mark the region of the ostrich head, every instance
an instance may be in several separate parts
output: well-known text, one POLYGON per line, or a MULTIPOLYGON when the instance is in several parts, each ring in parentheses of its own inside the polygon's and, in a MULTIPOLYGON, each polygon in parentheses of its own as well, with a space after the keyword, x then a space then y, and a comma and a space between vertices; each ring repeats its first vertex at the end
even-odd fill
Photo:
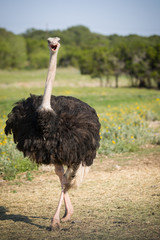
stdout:
POLYGON ((60 38, 57 37, 53 38, 52 39, 51 37, 47 39, 48 43, 48 46, 51 54, 53 54, 57 52, 58 52, 58 50, 60 46, 60 38))

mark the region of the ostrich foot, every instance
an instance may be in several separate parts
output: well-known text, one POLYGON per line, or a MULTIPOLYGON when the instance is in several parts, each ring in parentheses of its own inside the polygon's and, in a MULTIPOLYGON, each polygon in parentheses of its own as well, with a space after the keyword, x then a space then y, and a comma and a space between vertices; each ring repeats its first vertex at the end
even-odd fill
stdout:
POLYGON ((71 209, 67 211, 68 210, 66 210, 64 215, 62 219, 60 220, 63 222, 69 221, 71 217, 73 214, 73 208, 69 208, 71 209))
POLYGON ((52 231, 60 229, 60 220, 55 218, 53 218, 51 222, 51 224, 49 228, 50 231, 52 231))

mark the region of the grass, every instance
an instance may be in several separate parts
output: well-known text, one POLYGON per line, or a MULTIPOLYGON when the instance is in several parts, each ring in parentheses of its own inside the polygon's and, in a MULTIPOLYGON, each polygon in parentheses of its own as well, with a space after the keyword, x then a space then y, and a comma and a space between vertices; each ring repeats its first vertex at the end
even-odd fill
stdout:
POLYGON ((157 120, 159 117, 157 113, 153 109, 152 111, 152 106, 159 105, 159 99, 156 99, 155 102, 153 100, 151 105, 148 103, 147 105, 135 103, 128 106, 121 105, 117 107, 112 107, 108 106, 107 111, 100 115, 100 120, 102 125, 101 130, 101 144, 99 152, 105 154, 109 154, 123 152, 132 152, 138 150, 140 146, 144 145, 146 143, 155 143, 159 144, 160 136, 154 133, 152 128, 147 127, 149 121, 157 120))
MULTIPOLYGON (((101 143, 99 153, 106 154, 111 154, 137 151, 143 144, 160 144, 160 136, 158 128, 154 129, 148 127, 150 121, 155 121, 160 120, 160 93, 156 90, 137 89, 129 88, 121 88, 117 89, 113 88, 107 88, 97 87, 96 82, 88 76, 84 76, 80 75, 79 71, 70 67, 69 69, 58 69, 55 84, 53 91, 53 95, 72 95, 86 102, 96 109, 101 123, 101 143)), ((11 137, 6 138, 3 131, 7 115, 11 110, 14 103, 22 98, 27 98, 30 93, 35 94, 43 94, 44 81, 47 70, 27 71, 1 71, 0 72, 0 124, 0 132, 1 140, 0 147, 1 161, 0 163, 1 173, 4 179, 14 179, 19 172, 34 170, 37 166, 28 160, 23 158, 22 154, 17 151, 11 137)))
MULTIPOLYGON (((23 83, 25 84, 29 83, 30 84, 34 84, 34 85, 38 83, 43 84, 45 79, 46 79, 47 73, 47 69, 41 69, 39 70, 8 70, 0 70, 0 76, 1 80, 0 81, 2 85, 3 83, 6 87, 9 85, 15 86, 15 84, 20 85, 23 83)), ((68 80, 68 85, 74 85, 83 84, 88 81, 91 80, 91 83, 94 84, 96 83, 96 80, 92 79, 88 76, 82 76, 78 70, 74 68, 70 67, 71 68, 59 68, 57 71, 57 73, 56 78, 58 82, 58 86, 61 86, 66 85, 66 81, 68 80)))
MULTIPOLYGON (((10 70, 0 70, 1 83, 5 84, 6 85, 12 84, 13 85, 18 83, 25 83, 25 84, 29 82, 30 84, 34 82, 34 84, 38 83, 42 83, 46 77, 47 73, 47 69, 42 69, 38 70, 10 70)), ((58 68, 57 71, 56 77, 57 83, 55 83, 56 85, 61 86, 66 86, 66 82, 68 86, 95 86, 99 86, 100 84, 98 79, 94 79, 92 78, 88 75, 81 75, 78 69, 76 69, 71 67, 67 67, 69 68, 58 68)), ((129 86, 128 80, 126 76, 121 76, 120 79, 121 86, 123 85, 125 86, 129 86)), ((115 78, 111 77, 110 82, 111 86, 114 86, 114 79, 115 78)), ((104 80, 104 86, 105 84, 105 78, 104 80)))

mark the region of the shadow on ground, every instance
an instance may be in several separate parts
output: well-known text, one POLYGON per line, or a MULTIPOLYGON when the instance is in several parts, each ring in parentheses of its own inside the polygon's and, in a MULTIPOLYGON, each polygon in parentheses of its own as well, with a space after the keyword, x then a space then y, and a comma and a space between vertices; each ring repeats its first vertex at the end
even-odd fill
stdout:
POLYGON ((36 218, 43 219, 48 219, 48 218, 31 216, 30 217, 18 214, 19 215, 15 214, 6 214, 10 211, 9 210, 2 206, 0 206, 0 219, 1 221, 6 220, 11 220, 15 222, 23 222, 37 227, 41 229, 47 229, 45 228, 47 227, 43 226, 33 223, 31 219, 29 218, 34 218, 32 219, 36 218))

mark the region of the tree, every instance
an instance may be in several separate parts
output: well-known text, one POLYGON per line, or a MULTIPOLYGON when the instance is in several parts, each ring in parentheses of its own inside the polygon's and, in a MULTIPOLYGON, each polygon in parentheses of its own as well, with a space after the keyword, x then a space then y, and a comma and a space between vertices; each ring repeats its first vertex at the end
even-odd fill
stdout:
POLYGON ((26 41, 26 45, 28 56, 28 63, 29 61, 28 67, 31 68, 38 69, 43 68, 47 68, 49 59, 48 54, 48 48, 46 42, 46 40, 40 40, 29 38, 27 38, 26 41))
POLYGON ((81 74, 90 74, 91 76, 92 70, 92 52, 88 50, 82 50, 79 55, 79 66, 81 74))
POLYGON ((12 33, 7 31, 4 29, 0 29, 0 68, 24 68, 26 65, 27 57, 26 44, 25 39, 21 36, 12 34, 12 33))
POLYGON ((157 88, 160 89, 160 43, 156 44, 152 50, 152 54, 150 51, 150 56, 152 56, 150 64, 151 65, 152 73, 151 73, 154 80, 157 85, 157 88))
POLYGON ((141 39, 140 38, 140 37, 134 35, 131 39, 131 36, 130 36, 127 48, 125 50, 125 71, 130 77, 132 85, 133 86, 145 87, 150 85, 150 71, 149 60, 147 57, 146 51, 147 47, 147 43, 141 39))
POLYGON ((121 49, 122 48, 118 47, 114 49, 113 48, 111 54, 109 58, 109 61, 111 68, 112 71, 114 76, 115 76, 115 87, 118 88, 119 84, 118 82, 119 78, 119 76, 123 73, 124 69, 125 63, 123 59, 123 55, 122 54, 121 49))
POLYGON ((91 77, 94 78, 99 78, 100 82, 100 85, 102 88, 103 84, 103 77, 109 73, 109 70, 107 70, 107 52, 105 48, 103 47, 99 47, 95 49, 92 52, 91 60, 92 58, 91 67, 91 77))

